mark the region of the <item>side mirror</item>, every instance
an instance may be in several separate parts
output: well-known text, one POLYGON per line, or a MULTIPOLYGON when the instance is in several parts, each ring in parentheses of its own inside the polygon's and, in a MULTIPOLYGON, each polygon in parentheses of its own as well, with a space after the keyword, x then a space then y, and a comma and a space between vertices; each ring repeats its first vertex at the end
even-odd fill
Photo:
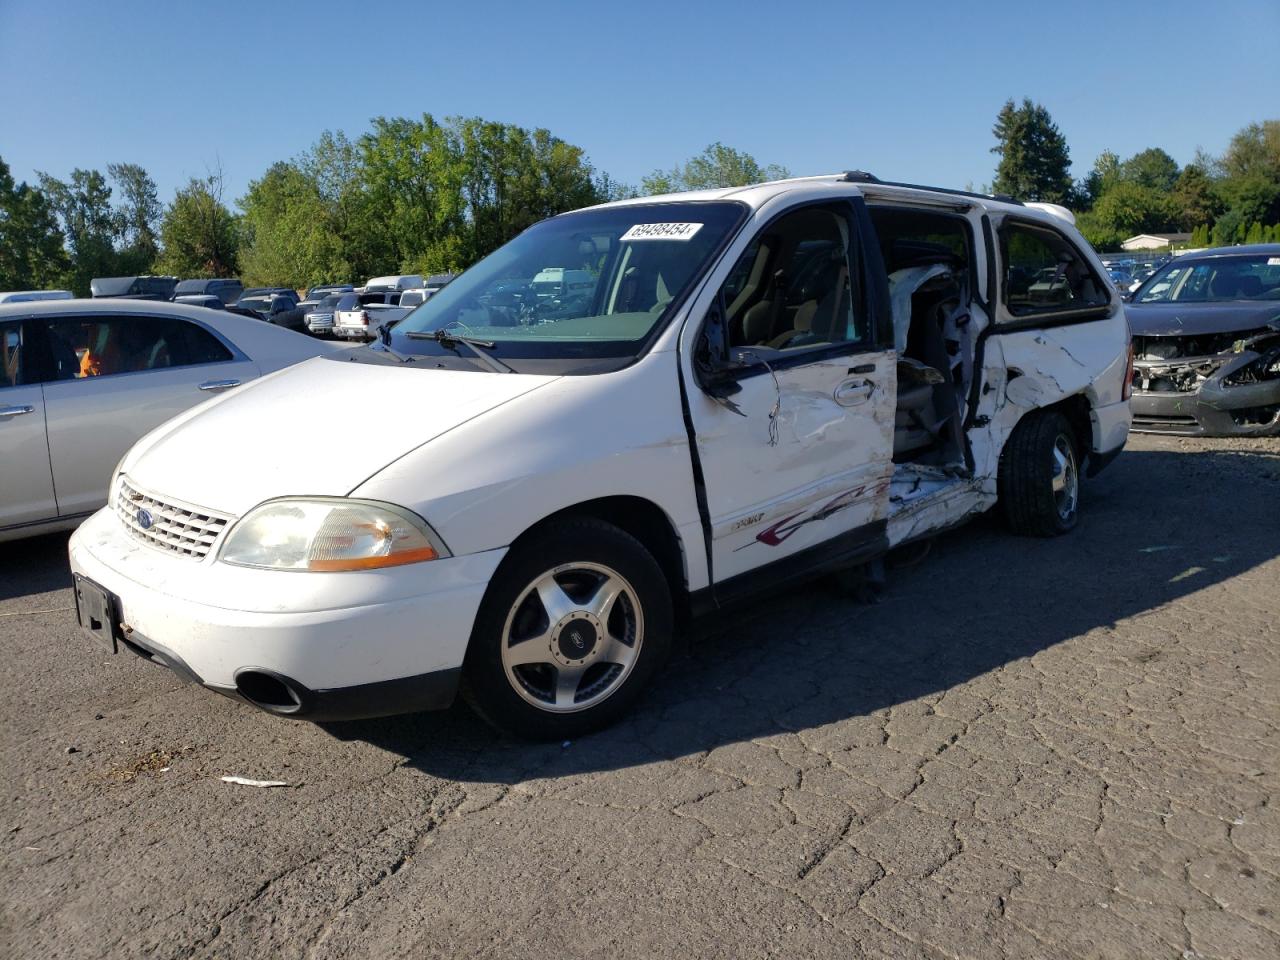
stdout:
POLYGON ((722 302, 718 299, 705 318, 694 349, 693 366, 699 387, 710 396, 718 400, 722 400, 740 391, 741 387, 736 381, 736 375, 741 366, 731 360, 722 302))

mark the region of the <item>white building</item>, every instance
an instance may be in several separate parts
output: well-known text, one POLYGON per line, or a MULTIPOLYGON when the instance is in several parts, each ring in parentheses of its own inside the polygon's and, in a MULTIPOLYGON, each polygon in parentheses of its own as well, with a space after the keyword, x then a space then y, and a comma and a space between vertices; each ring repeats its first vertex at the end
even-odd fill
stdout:
POLYGON ((1140 234, 1125 240, 1121 243, 1121 248, 1126 251, 1151 250, 1161 249, 1189 242, 1191 238, 1191 233, 1159 233, 1157 234, 1140 234))

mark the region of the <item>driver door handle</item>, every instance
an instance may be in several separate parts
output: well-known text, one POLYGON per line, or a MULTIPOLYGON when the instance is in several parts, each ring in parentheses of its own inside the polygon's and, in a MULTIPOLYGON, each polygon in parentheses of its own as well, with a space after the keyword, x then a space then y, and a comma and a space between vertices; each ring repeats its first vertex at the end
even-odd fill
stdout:
POLYGON ((8 406, 0 407, 0 418, 4 418, 33 413, 35 408, 31 405, 10 405, 8 406))
POLYGON ((874 392, 876 386, 872 381, 863 379, 847 379, 836 387, 833 395, 836 403, 842 406, 854 406, 865 402, 870 399, 874 392))
POLYGON ((213 380, 207 381, 198 385, 198 389, 202 391, 219 391, 235 387, 240 385, 242 381, 238 379, 225 379, 223 380, 213 380))

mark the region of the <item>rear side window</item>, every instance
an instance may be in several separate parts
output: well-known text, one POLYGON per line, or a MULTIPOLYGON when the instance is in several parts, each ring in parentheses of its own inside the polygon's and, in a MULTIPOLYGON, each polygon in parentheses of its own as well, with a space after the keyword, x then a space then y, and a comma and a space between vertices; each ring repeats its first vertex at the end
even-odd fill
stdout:
POLYGON ((24 371, 27 364, 22 334, 22 326, 18 323, 0 324, 0 389, 22 385, 26 382, 24 378, 24 371))
POLYGON ((216 337, 197 325, 175 318, 128 316, 84 316, 47 321, 47 329, 55 380, 82 379, 232 360, 232 353, 216 337))
POLYGON ((999 231, 1001 258, 1004 267, 1003 284, 1004 306, 1015 318, 1104 307, 1109 304, 1110 297, 1107 286, 1101 281, 1071 242, 1051 228, 1006 221, 999 231))

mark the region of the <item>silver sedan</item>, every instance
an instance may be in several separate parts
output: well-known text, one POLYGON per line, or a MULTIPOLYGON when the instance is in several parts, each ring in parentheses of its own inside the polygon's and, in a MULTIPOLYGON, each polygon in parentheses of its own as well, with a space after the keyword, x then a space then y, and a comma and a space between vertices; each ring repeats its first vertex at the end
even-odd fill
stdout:
POLYGON ((337 347, 250 317, 175 303, 100 299, 0 305, 0 541, 73 527, 104 504, 112 470, 126 451, 145 433, 197 403, 272 371, 333 351, 337 347))

